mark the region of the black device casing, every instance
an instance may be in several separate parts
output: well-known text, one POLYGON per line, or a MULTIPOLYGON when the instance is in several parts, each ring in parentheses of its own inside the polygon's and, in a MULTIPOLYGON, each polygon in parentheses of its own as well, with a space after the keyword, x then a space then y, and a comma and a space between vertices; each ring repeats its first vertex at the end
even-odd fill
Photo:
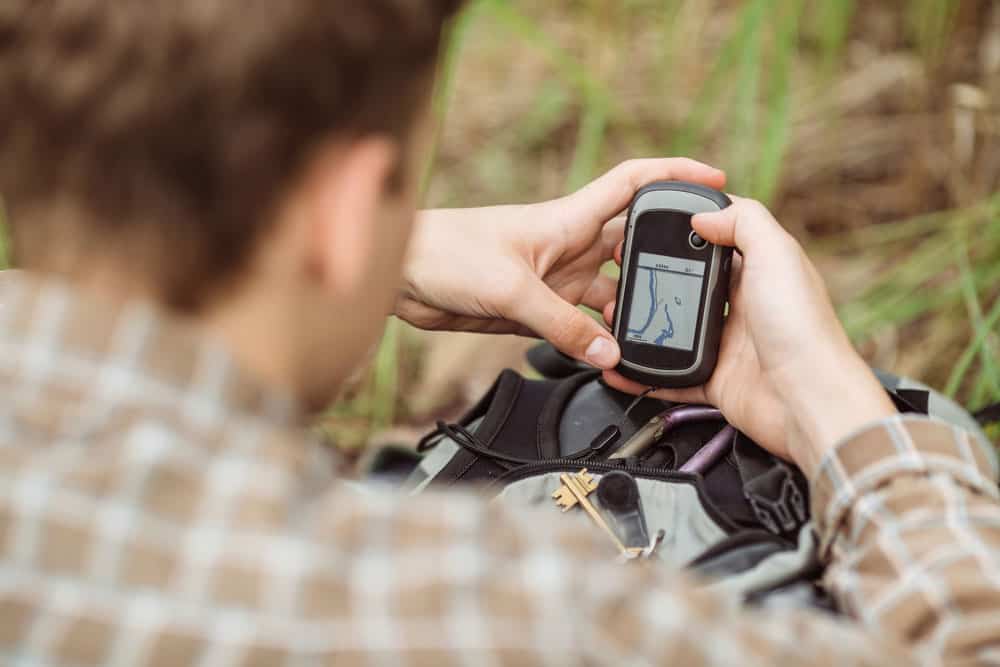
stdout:
MULTIPOLYGON (((725 194, 707 187, 679 181, 662 181, 647 185, 637 192, 628 210, 620 278, 613 324, 613 333, 622 350, 622 359, 616 370, 626 377, 650 386, 675 388, 698 385, 708 381, 717 363, 725 307, 728 296, 732 249, 710 244, 711 258, 707 264, 702 295, 701 321, 697 324, 693 363, 685 368, 665 368, 631 359, 627 351, 633 346, 654 347, 626 340, 627 322, 623 321, 623 312, 632 295, 628 287, 632 263, 639 251, 632 248, 637 220, 644 214, 659 211, 675 212, 687 215, 718 210, 728 207, 732 203, 725 194)), ((682 242, 687 243, 687 229, 682 242)), ((678 354, 667 350, 664 355, 678 354)))

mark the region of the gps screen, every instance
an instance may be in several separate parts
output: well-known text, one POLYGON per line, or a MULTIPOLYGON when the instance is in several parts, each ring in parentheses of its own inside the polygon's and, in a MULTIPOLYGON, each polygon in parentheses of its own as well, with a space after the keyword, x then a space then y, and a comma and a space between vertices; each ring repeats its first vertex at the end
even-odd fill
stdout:
POLYGON ((641 252, 638 256, 630 311, 627 325, 626 340, 634 342, 691 351, 693 348, 706 262, 641 252))

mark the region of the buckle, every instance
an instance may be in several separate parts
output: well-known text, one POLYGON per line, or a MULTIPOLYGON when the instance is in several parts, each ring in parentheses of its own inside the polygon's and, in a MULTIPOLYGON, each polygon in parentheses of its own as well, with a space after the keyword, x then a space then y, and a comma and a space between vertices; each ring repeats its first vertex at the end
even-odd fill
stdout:
POLYGON ((751 491, 744 493, 754 513, 767 530, 778 535, 785 535, 795 531, 807 521, 807 509, 803 495, 786 469, 782 469, 784 479, 781 482, 779 494, 776 500, 772 499, 751 491))

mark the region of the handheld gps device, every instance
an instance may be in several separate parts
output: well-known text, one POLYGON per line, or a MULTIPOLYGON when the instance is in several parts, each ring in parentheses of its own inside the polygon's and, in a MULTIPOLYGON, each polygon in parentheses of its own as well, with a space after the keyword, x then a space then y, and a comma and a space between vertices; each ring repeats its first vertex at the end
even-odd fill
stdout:
POLYGON ((732 249, 710 244, 691 228, 691 217, 696 213, 720 210, 732 204, 726 195, 713 189, 678 181, 663 181, 650 184, 637 192, 628 210, 619 285, 613 323, 613 333, 621 349, 621 361, 616 370, 627 378, 655 387, 683 387, 701 384, 709 378, 716 365, 728 292, 732 249))

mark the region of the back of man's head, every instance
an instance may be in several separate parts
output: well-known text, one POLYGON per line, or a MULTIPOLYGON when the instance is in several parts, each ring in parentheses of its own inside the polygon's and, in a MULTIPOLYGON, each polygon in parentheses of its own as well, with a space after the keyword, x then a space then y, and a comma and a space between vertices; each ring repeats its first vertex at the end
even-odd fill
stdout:
POLYGON ((277 206, 323 141, 375 134, 395 137, 402 146, 426 95, 444 21, 458 6, 458 0, 5 0, 0 6, 0 187, 10 221, 14 258, 23 267, 70 274, 97 257, 140 275, 157 298, 175 308, 191 310, 239 276, 274 217, 277 206))

